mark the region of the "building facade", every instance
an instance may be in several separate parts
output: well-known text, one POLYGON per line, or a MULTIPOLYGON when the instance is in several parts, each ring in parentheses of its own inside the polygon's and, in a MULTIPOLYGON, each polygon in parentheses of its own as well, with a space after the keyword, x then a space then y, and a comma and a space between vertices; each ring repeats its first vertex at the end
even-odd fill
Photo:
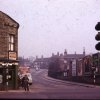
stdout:
POLYGON ((18 67, 18 32, 19 24, 14 20, 6 14, 1 11, 0 12, 0 90, 11 89, 17 89, 18 87, 17 73, 18 67))

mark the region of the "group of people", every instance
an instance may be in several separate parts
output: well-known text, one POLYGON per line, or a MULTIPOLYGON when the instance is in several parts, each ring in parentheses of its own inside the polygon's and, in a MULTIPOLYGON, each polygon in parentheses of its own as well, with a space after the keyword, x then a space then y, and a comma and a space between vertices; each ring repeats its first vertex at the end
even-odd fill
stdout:
POLYGON ((23 87, 25 91, 29 91, 29 80, 27 75, 26 75, 19 81, 21 82, 19 82, 22 87, 22 89, 23 87))

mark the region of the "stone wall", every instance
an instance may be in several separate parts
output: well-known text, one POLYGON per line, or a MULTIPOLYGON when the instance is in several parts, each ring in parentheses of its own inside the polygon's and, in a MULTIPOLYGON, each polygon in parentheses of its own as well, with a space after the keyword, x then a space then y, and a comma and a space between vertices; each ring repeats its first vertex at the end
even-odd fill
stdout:
POLYGON ((15 39, 14 43, 15 41, 15 50, 13 51, 17 52, 17 59, 18 57, 18 30, 19 24, 6 14, 0 11, 0 58, 8 58, 9 44, 9 35, 12 34, 14 35, 15 39))

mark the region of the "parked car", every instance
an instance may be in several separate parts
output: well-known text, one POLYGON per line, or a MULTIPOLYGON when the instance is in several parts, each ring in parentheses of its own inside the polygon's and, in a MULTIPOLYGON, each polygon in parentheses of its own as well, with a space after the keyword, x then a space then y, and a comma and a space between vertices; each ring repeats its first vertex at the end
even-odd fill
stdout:
POLYGON ((31 73, 27 73, 27 75, 29 79, 29 84, 32 85, 32 77, 31 73))

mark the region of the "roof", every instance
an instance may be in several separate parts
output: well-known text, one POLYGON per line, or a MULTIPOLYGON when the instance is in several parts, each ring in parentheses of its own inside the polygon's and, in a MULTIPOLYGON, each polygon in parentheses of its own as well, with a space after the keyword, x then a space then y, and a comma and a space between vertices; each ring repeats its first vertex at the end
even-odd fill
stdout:
POLYGON ((4 12, 0 11, 0 21, 1 19, 5 22, 7 23, 5 24, 9 24, 9 25, 14 27, 19 28, 19 25, 16 21, 6 14, 4 12))
POLYGON ((51 59, 49 58, 38 58, 33 62, 40 62, 42 61, 45 62, 43 61, 47 62, 51 59))
POLYGON ((62 56, 55 55, 52 57, 57 58, 64 58, 69 59, 76 58, 74 59, 82 58, 86 55, 83 54, 68 54, 65 56, 62 55, 62 56))

